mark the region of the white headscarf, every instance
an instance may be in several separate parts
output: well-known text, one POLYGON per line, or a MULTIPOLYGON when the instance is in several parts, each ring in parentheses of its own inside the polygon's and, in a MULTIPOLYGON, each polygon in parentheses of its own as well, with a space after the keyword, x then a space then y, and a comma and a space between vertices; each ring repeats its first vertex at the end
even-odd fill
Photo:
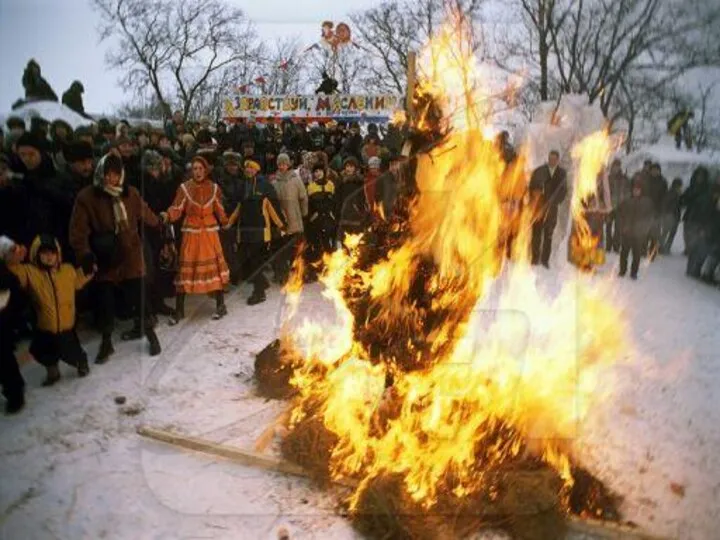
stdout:
POLYGON ((128 228, 128 218, 126 209, 122 197, 124 181, 124 170, 122 170, 120 182, 118 186, 109 186, 105 184, 105 162, 109 154, 105 154, 99 161, 94 174, 94 185, 101 189, 112 197, 113 203, 113 211, 115 227, 115 232, 118 233, 128 228))

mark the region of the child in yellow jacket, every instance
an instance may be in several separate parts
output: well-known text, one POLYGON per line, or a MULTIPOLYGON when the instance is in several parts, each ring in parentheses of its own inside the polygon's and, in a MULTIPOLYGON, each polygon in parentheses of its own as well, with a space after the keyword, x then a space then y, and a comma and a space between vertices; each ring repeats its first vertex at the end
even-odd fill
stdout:
POLYGON ((75 328, 75 293, 89 282, 93 276, 93 268, 87 269, 87 274, 69 264, 62 264, 60 245, 52 236, 42 235, 35 238, 31 246, 28 263, 21 263, 22 254, 8 264, 8 269, 17 276, 21 287, 29 292, 37 317, 37 324, 30 348, 30 352, 37 361, 46 367, 48 374, 42 386, 50 386, 56 383, 60 378, 58 363, 60 359, 77 368, 79 377, 85 377, 89 372, 87 356, 80 343, 75 328))

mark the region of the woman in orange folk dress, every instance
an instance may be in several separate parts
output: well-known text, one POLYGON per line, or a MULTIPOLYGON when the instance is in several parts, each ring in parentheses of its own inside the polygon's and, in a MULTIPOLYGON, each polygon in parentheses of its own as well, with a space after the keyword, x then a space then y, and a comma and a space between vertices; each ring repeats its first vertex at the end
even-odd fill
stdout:
POLYGON ((182 184, 178 190, 174 202, 163 217, 167 221, 174 223, 184 216, 181 247, 179 257, 179 270, 175 282, 177 292, 175 313, 170 320, 170 324, 174 325, 184 318, 184 303, 186 294, 203 294, 214 293, 216 300, 216 311, 212 318, 216 320, 226 315, 227 311, 224 301, 224 288, 229 282, 229 269, 226 263, 219 237, 219 227, 227 225, 228 219, 222 206, 222 193, 220 187, 209 179, 210 167, 205 158, 197 156, 192 159, 192 179, 182 184))

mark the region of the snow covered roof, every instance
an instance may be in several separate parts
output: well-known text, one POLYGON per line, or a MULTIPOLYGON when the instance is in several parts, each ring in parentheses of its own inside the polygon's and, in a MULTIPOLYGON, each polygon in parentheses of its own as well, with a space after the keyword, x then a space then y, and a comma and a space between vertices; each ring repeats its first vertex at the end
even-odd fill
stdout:
POLYGON ((660 164, 664 176, 669 179, 677 177, 687 183, 695 168, 703 166, 713 169, 720 169, 720 153, 714 152, 704 152, 700 153, 676 148, 674 142, 669 140, 661 140, 659 143, 644 147, 621 158, 625 171, 630 174, 634 173, 642 168, 644 161, 649 160, 660 164))
POLYGON ((82 116, 71 109, 60 103, 52 101, 36 101, 27 103, 16 109, 0 115, 0 120, 3 126, 9 116, 16 116, 25 120, 28 125, 30 121, 33 117, 41 117, 50 122, 57 120, 61 120, 66 122, 74 129, 83 126, 94 124, 95 122, 82 116))

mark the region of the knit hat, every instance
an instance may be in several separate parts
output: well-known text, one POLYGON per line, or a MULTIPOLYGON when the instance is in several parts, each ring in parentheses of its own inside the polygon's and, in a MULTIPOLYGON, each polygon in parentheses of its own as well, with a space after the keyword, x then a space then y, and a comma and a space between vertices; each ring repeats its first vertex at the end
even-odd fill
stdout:
POLYGON ((261 168, 260 164, 253 160, 249 159, 245 160, 244 165, 245 168, 249 168, 257 172, 261 172, 261 168))
POLYGON ((21 147, 32 147, 36 149, 40 152, 44 152, 47 148, 47 142, 43 141, 39 136, 32 132, 24 132, 18 139, 15 146, 19 149, 21 147))
POLYGON ((344 168, 349 165, 351 165, 355 167, 355 168, 359 168, 359 163, 357 159, 353 156, 348 156, 343 162, 343 168, 344 168))
POLYGON ((146 150, 143 154, 141 160, 141 167, 143 171, 153 168, 160 168, 162 165, 162 156, 157 152, 153 150, 146 150))
POLYGON ((227 150, 229 151, 225 151, 222 155, 225 163, 227 163, 234 162, 238 164, 242 163, 242 156, 239 154, 235 152, 231 151, 227 150))
POLYGON ((7 127, 11 130, 15 128, 19 128, 26 129, 26 125, 25 121, 21 118, 16 116, 12 116, 7 119, 6 123, 7 127))
POLYGON ((93 149, 91 145, 84 141, 72 141, 64 146, 63 153, 65 160, 69 163, 73 163, 89 159, 93 159, 93 149))
POLYGON ((133 142, 129 137, 125 136, 118 136, 114 142, 114 147, 118 147, 124 144, 132 144, 133 142))
POLYGON ((374 156, 368 159, 368 167, 372 169, 376 169, 381 167, 381 160, 378 156, 374 156))
POLYGON ((278 155, 277 160, 277 164, 279 165, 283 163, 287 164, 289 167, 292 163, 292 162, 288 154, 286 153, 282 153, 278 155))
POLYGON ((13 240, 6 236, 0 236, 0 260, 5 261, 9 256, 12 252, 16 245, 16 244, 13 240))
POLYGON ((212 137, 209 131, 205 129, 201 129, 203 130, 198 131, 195 139, 198 144, 212 144, 213 142, 212 137))
POLYGON ((312 167, 312 171, 321 170, 325 171, 325 165, 322 163, 315 163, 312 167))

